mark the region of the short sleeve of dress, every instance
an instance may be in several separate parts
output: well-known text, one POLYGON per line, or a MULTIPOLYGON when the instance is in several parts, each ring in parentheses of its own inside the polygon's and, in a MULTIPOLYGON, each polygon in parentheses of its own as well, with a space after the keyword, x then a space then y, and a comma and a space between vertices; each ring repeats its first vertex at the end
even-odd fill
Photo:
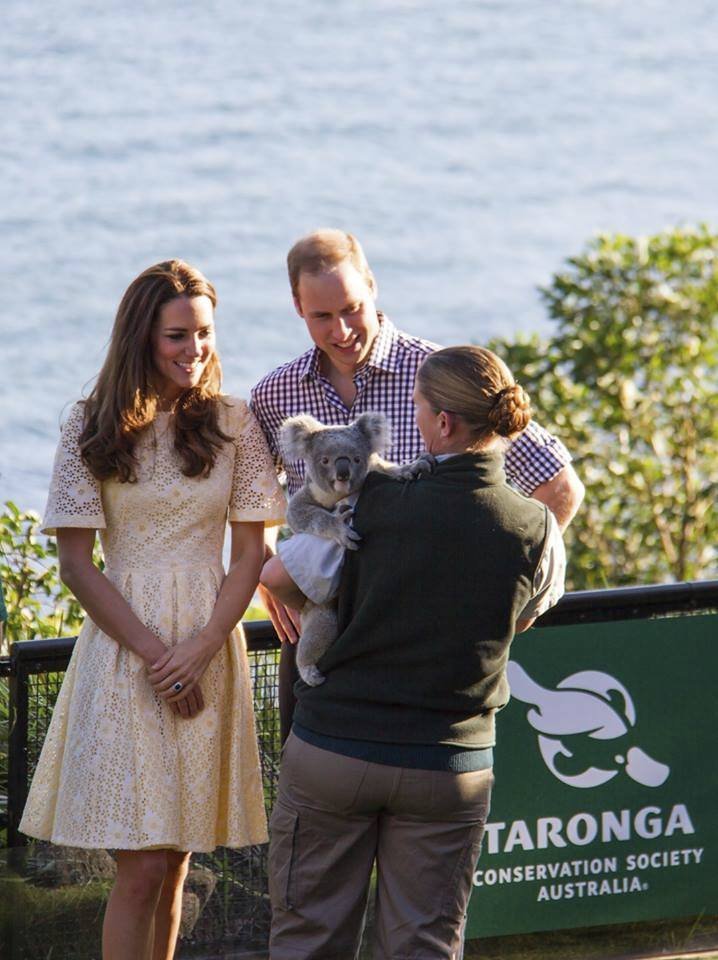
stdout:
POLYGON ((101 496, 101 483, 90 471, 80 455, 79 440, 83 425, 84 407, 78 402, 72 408, 61 430, 61 435, 55 457, 47 503, 41 532, 53 536, 58 528, 72 527, 77 528, 104 529, 106 525, 101 496))
POLYGON ((232 488, 228 517, 229 521, 263 521, 268 525, 283 523, 286 509, 286 499, 278 481, 276 468, 261 427, 245 401, 228 397, 229 412, 227 432, 232 436, 235 449, 232 488))

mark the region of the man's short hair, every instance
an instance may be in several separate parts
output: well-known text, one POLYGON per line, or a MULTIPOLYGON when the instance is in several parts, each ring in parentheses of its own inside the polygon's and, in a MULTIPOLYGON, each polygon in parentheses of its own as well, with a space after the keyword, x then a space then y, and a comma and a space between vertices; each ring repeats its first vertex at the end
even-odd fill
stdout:
POLYGON ((333 268, 346 261, 350 262, 363 277, 373 292, 376 288, 375 280, 359 241, 351 234, 338 229, 327 228, 315 231, 299 239, 290 250, 287 257, 288 273, 293 296, 298 299, 298 287, 301 273, 317 274, 333 268))

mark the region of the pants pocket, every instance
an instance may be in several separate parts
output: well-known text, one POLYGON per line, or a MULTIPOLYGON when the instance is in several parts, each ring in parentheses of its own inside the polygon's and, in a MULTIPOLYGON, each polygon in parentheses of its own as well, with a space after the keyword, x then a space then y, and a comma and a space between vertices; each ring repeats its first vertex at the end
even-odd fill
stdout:
POLYGON ((270 842, 268 864, 270 901, 274 909, 291 910, 296 900, 296 871, 298 835, 298 813, 282 805, 281 801, 276 801, 270 823, 270 842))
POLYGON ((441 914, 446 918, 453 920, 465 916, 472 887, 474 869, 479 858, 485 827, 485 821, 466 826, 466 841, 456 860, 452 876, 445 890, 441 910, 441 914))

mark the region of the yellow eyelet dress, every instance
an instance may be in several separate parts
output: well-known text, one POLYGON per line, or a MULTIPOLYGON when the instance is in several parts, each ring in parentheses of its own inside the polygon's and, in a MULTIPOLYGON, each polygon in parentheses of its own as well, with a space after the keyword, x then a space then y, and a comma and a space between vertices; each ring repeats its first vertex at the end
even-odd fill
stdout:
MULTIPOLYGON (((72 655, 37 766, 20 827, 28 835, 68 846, 127 849, 170 848, 183 851, 211 851, 218 845, 236 847, 263 842, 267 836, 247 655, 241 629, 235 630, 209 666, 200 684, 206 707, 190 721, 177 716, 151 689, 143 660, 103 633, 87 616, 72 655)), ((107 575, 145 625, 171 646, 196 634, 208 622, 223 579, 222 551, 227 521, 282 521, 285 502, 263 434, 245 401, 224 397, 219 425, 233 440, 224 444, 209 477, 186 478, 174 448, 171 415, 161 413, 137 445, 138 482, 96 481, 81 459, 78 444, 83 418, 82 404, 75 405, 61 431, 44 522, 45 534, 67 526, 99 529, 107 575)))

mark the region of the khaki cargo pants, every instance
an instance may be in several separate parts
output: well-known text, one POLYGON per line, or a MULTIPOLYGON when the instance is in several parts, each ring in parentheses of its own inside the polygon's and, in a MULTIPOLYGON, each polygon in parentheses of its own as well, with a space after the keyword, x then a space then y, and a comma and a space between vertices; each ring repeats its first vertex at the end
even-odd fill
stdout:
POLYGON ((269 882, 273 913, 270 946, 270 960, 353 960, 358 954, 372 868, 376 860, 377 884, 374 960, 460 960, 464 918, 489 806, 493 775, 491 769, 460 774, 393 767, 347 757, 310 745, 291 734, 284 748, 278 796, 270 823, 269 882))

